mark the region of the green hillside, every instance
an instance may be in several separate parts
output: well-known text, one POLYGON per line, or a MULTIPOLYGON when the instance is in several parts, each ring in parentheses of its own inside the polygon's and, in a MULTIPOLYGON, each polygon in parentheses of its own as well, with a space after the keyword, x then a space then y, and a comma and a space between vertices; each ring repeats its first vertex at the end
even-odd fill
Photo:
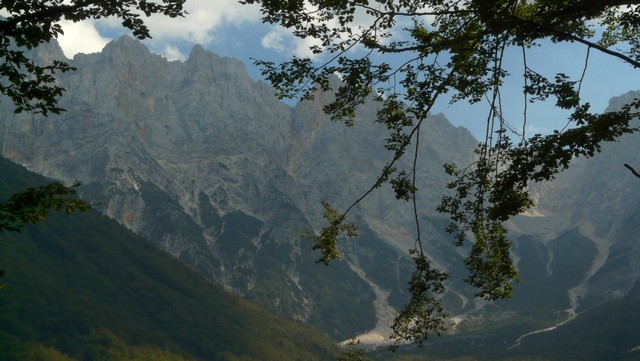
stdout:
POLYGON ((515 350, 515 354, 522 355, 535 355, 555 360, 640 360, 640 282, 638 282, 630 293, 624 297, 603 303, 592 308, 579 315, 572 321, 550 332, 533 335, 526 339, 520 347, 515 350))
MULTIPOLYGON (((93 211, 69 216, 55 214, 39 225, 25 227, 21 234, 7 233, 0 235, 0 268, 6 271, 3 281, 7 285, 0 292, 0 360, 304 360, 329 360, 334 358, 336 350, 330 340, 299 324, 281 319, 225 291, 114 222, 93 211)), ((15 191, 45 183, 44 179, 4 160, 0 160, 0 200, 15 191)))

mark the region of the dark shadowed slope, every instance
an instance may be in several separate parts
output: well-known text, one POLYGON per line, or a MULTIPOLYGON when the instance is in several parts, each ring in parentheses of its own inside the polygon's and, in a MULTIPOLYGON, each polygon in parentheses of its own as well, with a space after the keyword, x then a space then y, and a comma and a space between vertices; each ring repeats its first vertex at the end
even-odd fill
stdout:
MULTIPOLYGON (((0 268, 5 269, 5 288, 0 291, 0 360, 34 358, 67 360, 62 353, 76 360, 119 359, 135 359, 174 360, 191 359, 214 360, 332 360, 335 349, 329 340, 298 324, 283 320, 227 292, 116 223, 95 212, 68 216, 54 215, 40 225, 26 227, 21 234, 3 234, 0 246, 0 268)), ((0 160, 0 198, 28 186, 43 184, 46 180, 4 160, 0 160)))

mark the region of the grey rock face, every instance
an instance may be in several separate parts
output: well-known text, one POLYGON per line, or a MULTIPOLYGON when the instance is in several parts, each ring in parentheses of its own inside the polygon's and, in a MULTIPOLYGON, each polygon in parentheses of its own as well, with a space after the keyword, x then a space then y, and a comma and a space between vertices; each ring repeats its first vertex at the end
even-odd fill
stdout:
MULTIPOLYGON (((638 221, 640 180, 631 174, 623 165, 627 163, 637 168, 640 164, 640 137, 637 133, 624 136, 616 142, 604 144, 601 152, 590 159, 575 158, 568 170, 562 173, 551 183, 536 186, 537 202, 537 210, 542 217, 524 221, 520 219, 516 223, 521 233, 535 234, 545 243, 570 229, 577 230, 581 235, 591 240, 596 249, 587 271, 581 281, 574 284, 574 288, 570 291, 576 299, 584 299, 589 297, 604 298, 616 297, 627 293, 640 278, 640 237, 638 233, 638 221)), ((615 111, 639 96, 640 92, 630 92, 621 96, 611 99, 607 111, 615 111)), ((572 264, 570 255, 564 263, 559 262, 556 272, 562 272, 562 267, 572 264)))
MULTIPOLYGON (((374 123, 374 103, 365 106, 354 128, 329 122, 320 110, 330 95, 321 93, 315 100, 290 108, 275 98, 270 87, 251 80, 240 61, 216 56, 197 45, 184 63, 167 61, 126 36, 107 45, 100 54, 78 55, 69 61, 78 70, 60 77, 60 84, 68 90, 59 103, 68 112, 47 118, 13 114, 11 104, 3 100, 0 128, 3 155, 44 175, 70 182, 81 181, 85 198, 99 202, 103 212, 230 289, 288 316, 310 322, 340 339, 373 327, 375 322, 371 281, 393 290, 396 308, 402 304, 408 266, 399 266, 399 260, 407 264, 407 251, 415 238, 408 205, 394 200, 388 189, 374 195, 353 213, 368 238, 346 244, 346 259, 325 271, 313 262, 316 255, 310 251, 308 242, 299 240, 298 231, 322 227, 321 199, 343 208, 368 189, 389 157, 383 146, 385 131, 374 123), (391 280, 378 266, 405 272, 391 280), (329 316, 341 309, 341 316, 329 316)), ((442 194, 444 179, 439 170, 445 161, 469 161, 475 141, 467 131, 452 127, 441 115, 431 118, 421 151, 421 166, 418 177, 426 192, 423 200, 425 220, 434 215, 435 201, 442 194)), ((54 49, 40 52, 42 61, 62 55, 54 49)), ((437 241, 430 250, 438 253, 437 241)))

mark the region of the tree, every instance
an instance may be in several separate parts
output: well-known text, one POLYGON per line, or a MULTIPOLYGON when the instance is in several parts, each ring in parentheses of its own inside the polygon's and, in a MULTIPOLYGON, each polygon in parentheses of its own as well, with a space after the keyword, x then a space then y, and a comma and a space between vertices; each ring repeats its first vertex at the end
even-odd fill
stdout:
MULTIPOLYGON (((35 188, 28 188, 21 192, 13 194, 6 200, 0 203, 0 233, 7 232, 19 232, 24 224, 33 224, 41 221, 46 218, 50 211, 53 210, 69 214, 75 211, 85 211, 90 208, 90 204, 82 200, 75 197, 76 193, 75 186, 68 187, 59 182, 52 182, 47 185, 35 188)), ((4 275, 4 270, 0 270, 0 276, 4 275)), ((5 285, 0 284, 0 289, 5 285)))
POLYGON ((66 72, 73 69, 63 61, 56 60, 51 64, 45 65, 37 64, 26 56, 25 51, 52 40, 63 34, 63 30, 60 24, 61 19, 77 22, 89 19, 98 19, 110 17, 121 18, 123 27, 130 29, 137 38, 142 39, 150 37, 149 31, 142 19, 142 15, 161 14, 171 17, 183 16, 183 0, 164 0, 160 1, 132 0, 109 1, 105 0, 50 0, 42 1, 8 0, 0 3, 0 10, 9 15, 0 20, 0 56, 5 60, 0 66, 0 93, 9 96, 16 105, 16 112, 32 111, 46 115, 50 112, 58 113, 64 109, 57 107, 57 99, 62 93, 64 89, 56 85, 54 76, 56 72, 66 72))
POLYGON ((371 359, 366 356, 365 350, 359 347, 359 342, 354 339, 350 339, 345 346, 346 348, 342 354, 338 357, 336 361, 371 361, 371 359))
MULTIPOLYGON (((98 0, 61 0, 29 1, 5 0, 0 5, 0 9, 7 17, 0 19, 0 57, 4 60, 0 65, 0 93, 9 97, 16 106, 15 113, 26 111, 43 114, 58 113, 64 110, 57 106, 57 100, 64 90, 56 84, 55 73, 74 70, 66 63, 56 59, 50 64, 38 64, 28 57, 26 52, 63 34, 63 30, 60 24, 61 20, 79 21, 112 17, 120 18, 124 27, 130 29, 136 37, 143 39, 151 36, 142 19, 142 15, 161 14, 171 17, 182 16, 184 12, 182 7, 185 0, 163 0, 159 2, 142 0, 124 0, 120 1, 98 0)), ((39 222, 45 218, 51 210, 63 211, 67 213, 86 210, 91 206, 84 201, 75 197, 75 186, 67 187, 57 181, 42 187, 33 188, 14 194, 0 204, 0 232, 9 231, 19 231, 23 224, 39 222)))
MULTIPOLYGON (((391 159, 383 168, 376 182, 346 210, 340 211, 324 203, 328 225, 316 233, 303 234, 315 242, 314 248, 321 251, 320 263, 326 264, 339 257, 338 239, 355 234, 355 225, 347 220, 348 213, 366 196, 387 181, 391 184, 397 198, 412 202, 417 211, 415 173, 418 152, 409 152, 410 145, 419 145, 423 124, 434 104, 448 92, 452 102, 489 103, 486 136, 477 149, 476 161, 469 166, 444 165, 445 171, 454 178, 448 186, 452 193, 444 196, 438 210, 450 216, 452 222, 447 230, 453 234, 455 247, 471 241, 471 249, 465 261, 470 276, 465 280, 477 289, 477 296, 492 300, 509 297, 518 278, 504 222, 534 205, 528 190, 529 183, 553 179, 557 173, 567 168, 574 157, 590 157, 600 151, 601 144, 637 130, 628 123, 636 114, 637 100, 620 111, 603 114, 591 113, 590 104, 581 100, 581 87, 591 51, 602 52, 635 68, 640 65, 640 0, 243 0, 248 4, 260 4, 264 21, 291 29, 295 36, 316 40, 309 50, 326 61, 316 64, 309 58, 295 57, 281 64, 257 61, 281 97, 311 98, 317 89, 330 90, 330 76, 339 75, 343 83, 335 90, 336 98, 323 109, 335 120, 352 126, 357 107, 370 97, 379 102, 377 122, 384 124, 390 132, 385 144, 391 159), (552 43, 575 43, 584 46, 585 58, 576 60, 585 67, 582 76, 574 79, 561 72, 547 76, 528 66, 527 55, 532 47, 543 47, 552 43), (522 81, 523 126, 519 131, 507 121, 502 111, 502 88, 510 75, 503 62, 506 52, 513 49, 521 53, 522 73, 517 75, 522 81), (527 104, 554 99, 556 107, 569 111, 568 124, 547 135, 526 136, 527 104), (396 169, 401 157, 411 157, 413 168, 405 170, 396 169)), ((417 265, 409 283, 411 299, 395 320, 393 338, 423 343, 431 334, 443 331, 445 312, 436 295, 444 291, 445 272, 434 268, 423 250, 416 210, 416 247, 410 251, 417 265)))

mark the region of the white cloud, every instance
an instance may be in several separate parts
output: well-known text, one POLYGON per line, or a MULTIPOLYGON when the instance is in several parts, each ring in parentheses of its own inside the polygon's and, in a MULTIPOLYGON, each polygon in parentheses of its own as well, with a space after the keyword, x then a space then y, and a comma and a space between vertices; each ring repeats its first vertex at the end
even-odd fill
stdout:
MULTIPOLYGON (((260 6, 254 5, 241 5, 238 0, 190 0, 185 3, 185 9, 187 13, 184 17, 170 18, 160 15, 154 15, 148 18, 143 18, 150 30, 152 39, 145 43, 151 48, 172 60, 179 60, 184 59, 184 55, 179 50, 179 44, 184 43, 208 45, 214 44, 223 44, 227 39, 220 29, 223 25, 233 25, 238 27, 238 31, 242 31, 242 24, 261 22, 260 6)), ((77 23, 66 22, 62 23, 66 36, 60 38, 60 43, 67 56, 71 57, 79 52, 87 53, 100 51, 110 39, 105 34, 112 38, 127 32, 123 30, 120 19, 114 18, 108 18, 97 21, 85 21, 77 23), (96 28, 95 24, 99 24, 100 33, 96 28)), ((309 37, 304 39, 297 38, 291 34, 290 30, 275 26, 266 34, 262 34, 262 44, 266 49, 270 49, 283 54, 294 54, 298 56, 315 58, 309 47, 313 45, 320 45, 320 41, 309 37)), ((360 26, 367 24, 371 17, 363 12, 358 12, 354 26, 356 33, 360 26)))
POLYGON ((528 135, 541 134, 548 134, 552 131, 549 127, 542 125, 527 125, 526 127, 526 131, 528 135))
POLYGON ((184 17, 170 18, 160 15, 155 15, 145 20, 154 39, 159 40, 185 40, 194 43, 203 44, 207 44, 215 40, 214 32, 220 26, 226 24, 232 24, 237 25, 247 22, 259 22, 261 17, 258 6, 241 5, 237 0, 190 0, 185 3, 185 8, 187 13, 184 17))
POLYGON ((58 41, 64 52, 67 57, 71 58, 78 53, 87 53, 100 52, 102 49, 111 39, 104 37, 96 30, 94 21, 88 20, 89 21, 77 22, 63 21, 60 23, 65 34, 58 37, 58 41))
MULTIPOLYGON (((206 45, 215 41, 215 30, 225 24, 239 25, 245 22, 259 22, 261 18, 260 9, 256 6, 241 5, 237 0, 191 0, 184 3, 187 13, 184 17, 170 18, 160 15, 154 15, 148 18, 143 18, 150 30, 154 43, 162 45, 154 47, 165 50, 164 55, 168 58, 179 58, 180 55, 176 48, 165 44, 184 41, 206 45)), ((65 33, 64 37, 60 37, 60 43, 66 55, 70 57, 79 52, 96 52, 101 50, 110 39, 101 36, 95 26, 96 21, 84 21, 79 23, 61 22, 65 33)), ((101 29, 112 29, 111 33, 118 33, 122 31, 121 20, 114 18, 100 19, 101 29)))
MULTIPOLYGON (((170 18, 160 15, 154 15, 148 18, 143 18, 150 30, 152 39, 144 43, 170 60, 179 60, 184 59, 184 54, 179 49, 181 44, 187 43, 207 46, 212 44, 223 45, 227 39, 220 28, 225 25, 232 25, 242 32, 242 24, 257 23, 261 22, 261 13, 258 5, 241 5, 238 0, 190 0, 185 3, 185 9, 187 13, 184 17, 170 18)), ((108 41, 124 33, 120 20, 116 18, 110 18, 97 21, 85 21, 77 23, 66 22, 62 23, 66 35, 60 38, 60 43, 66 55, 70 57, 79 52, 87 53, 100 51, 108 41), (97 31, 94 25, 100 25, 97 31)), ((267 33, 257 35, 262 37, 262 47, 287 55, 294 54, 301 57, 315 58, 309 47, 313 45, 319 45, 320 41, 309 37, 302 40, 292 35, 290 30, 275 26, 267 33)), ((371 22, 371 16, 362 11, 358 11, 352 29, 357 33, 371 22)), ((361 47, 355 47, 351 51, 360 51, 361 47)), ((334 19, 329 25, 335 25, 334 19)), ((306 3, 307 8, 312 6, 306 3)))
POLYGON ((282 28, 275 28, 268 33, 262 38, 261 43, 264 48, 274 50, 278 52, 283 53, 286 51, 285 40, 286 37, 291 37, 291 35, 287 34, 286 30, 282 28))
POLYGON ((308 37, 303 39, 295 37, 289 30, 281 27, 274 27, 262 38, 261 43, 264 48, 276 51, 282 54, 293 54, 299 57, 307 57, 312 59, 318 55, 309 50, 312 45, 318 45, 322 44, 319 40, 308 37))
MULTIPOLYGON (((293 54, 301 57, 318 58, 319 54, 314 54, 310 49, 311 46, 321 46, 322 41, 311 37, 301 38, 295 37, 290 30, 275 25, 262 39, 262 46, 283 54, 289 55, 293 54)), ((350 24, 351 28, 351 36, 357 36, 370 28, 376 19, 373 15, 369 14, 366 10, 358 8, 355 12, 353 22, 350 24)), ((364 47, 359 43, 349 49, 349 53, 355 53, 363 51, 364 47)), ((331 28, 338 28, 339 24, 337 19, 332 19, 324 23, 331 28)), ((306 12, 313 13, 317 11, 317 7, 305 1, 306 12)), ((393 38, 382 38, 378 40, 384 43, 390 42, 393 38)), ((412 23, 410 19, 403 19, 408 24, 412 23)), ((391 36, 401 35, 393 31, 391 36)))
POLYGON ((175 61, 173 60, 183 61, 186 59, 186 55, 181 52, 177 47, 166 45, 163 54, 169 61, 175 61))
MULTIPOLYGON (((312 37, 300 38, 293 35, 291 30, 283 28, 279 26, 274 26, 262 39, 262 45, 267 49, 271 49, 283 54, 293 54, 300 57, 307 57, 312 59, 318 56, 310 50, 310 46, 319 46, 323 43, 321 41, 312 37)), ((312 13, 317 12, 317 6, 305 1, 305 8, 307 12, 312 13)), ((337 20, 333 19, 327 25, 330 27, 337 27, 337 20)), ((357 22, 354 22, 354 29, 357 29, 358 25, 357 22)))

